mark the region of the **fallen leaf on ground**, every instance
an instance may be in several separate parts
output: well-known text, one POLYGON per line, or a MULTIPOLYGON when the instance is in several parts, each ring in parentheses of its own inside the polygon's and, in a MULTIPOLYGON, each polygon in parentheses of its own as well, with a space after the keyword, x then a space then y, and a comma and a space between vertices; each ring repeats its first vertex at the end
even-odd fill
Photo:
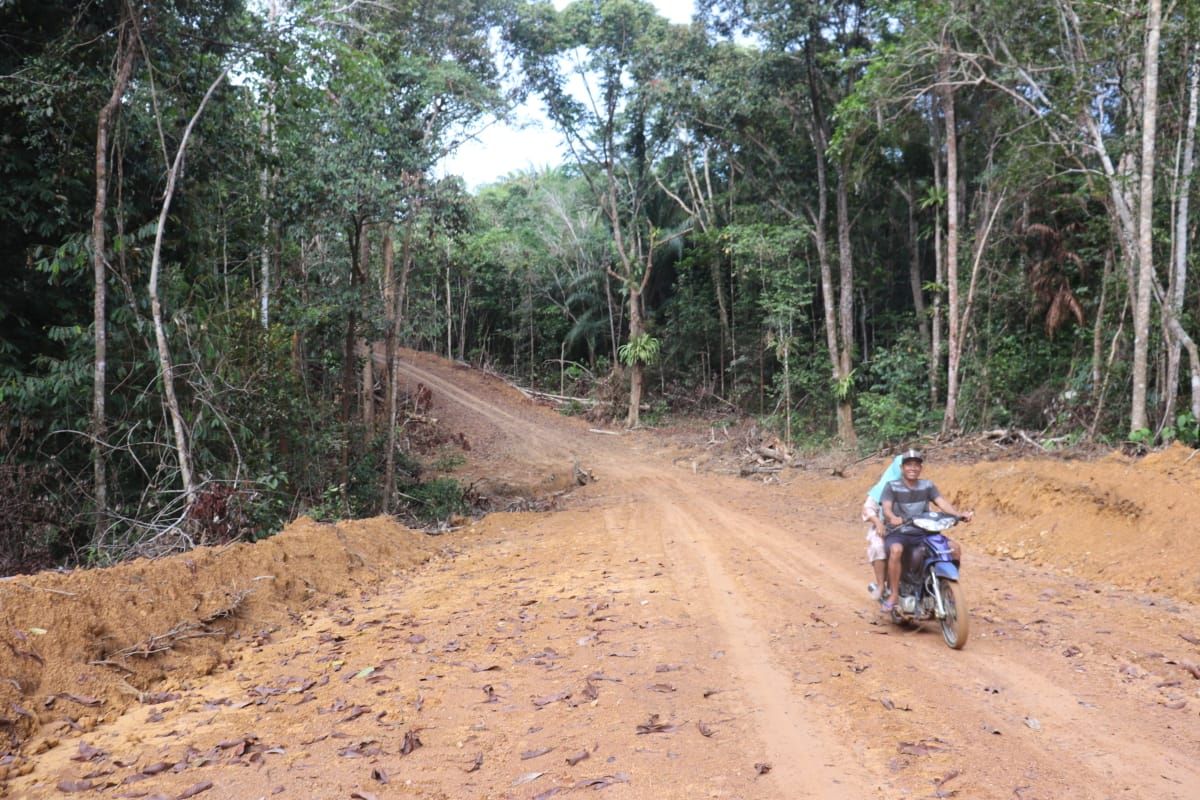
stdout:
POLYGON ((59 781, 57 785, 59 791, 65 793, 70 793, 88 791, 92 789, 94 785, 92 781, 88 780, 64 780, 59 781))
POLYGON ((571 695, 571 691, 565 690, 554 694, 538 698, 536 698, 532 701, 535 706, 542 707, 569 698, 571 695))
POLYGON ((910 755, 923 756, 929 755, 934 752, 940 752, 946 748, 927 742, 912 743, 908 742, 901 742, 898 746, 898 751, 902 753, 910 755))
POLYGON ((483 751, 477 753, 471 765, 467 767, 465 771, 469 773, 477 771, 481 768, 484 758, 483 751))
POLYGON ((378 741, 374 740, 366 740, 353 745, 348 746, 338 751, 339 756, 352 758, 373 756, 382 752, 382 747, 378 741))
POLYGON ((371 770, 371 778, 380 783, 385 785, 389 783, 389 776, 384 768, 376 767, 371 770))
POLYGON ((939 788, 957 777, 961 774, 960 770, 955 769, 941 777, 933 780, 934 785, 939 788))
POLYGON ((70 757, 72 761, 88 761, 103 757, 107 754, 102 750, 91 745, 86 742, 81 740, 76 755, 70 757))
POLYGON ((519 777, 513 781, 513 787, 530 783, 536 780, 545 774, 544 772, 529 772, 519 777))
POLYGON ((347 716, 338 720, 338 722, 347 722, 352 721, 355 719, 371 710, 368 706, 360 705, 356 705, 351 707, 347 716))
POLYGON ((1178 665, 1191 674, 1193 678, 1200 679, 1200 666, 1188 661, 1181 661, 1178 665))
POLYGON ((139 698, 141 703, 148 705, 153 705, 178 700, 180 696, 178 693, 168 692, 151 692, 143 693, 139 698))
POLYGON ((177 800, 186 800, 210 789, 214 785, 212 781, 205 780, 195 784, 187 789, 177 796, 177 800))
POLYGON ((772 768, 771 764, 767 762, 759 762, 754 765, 757 774, 762 775, 766 774, 770 772, 772 768))
POLYGON ((145 767, 141 771, 141 773, 148 776, 159 774, 173 767, 175 762, 156 762, 145 767))
POLYGON ((576 783, 572 788, 576 789, 583 788, 589 788, 600 789, 618 783, 628 783, 630 780, 629 774, 622 772, 589 779, 584 779, 576 783))
POLYGON ((565 759, 567 764, 570 766, 574 766, 590 757, 590 753, 585 749, 579 752, 569 756, 565 759))
POLYGON ((700 721, 697 726, 699 731, 703 736, 707 737, 711 737, 716 731, 705 723, 700 721))
POLYGON ((612 677, 604 675, 601 671, 596 671, 587 676, 587 680, 592 681, 607 681, 619 683, 623 681, 623 679, 618 677, 612 677))
POLYGON ((659 714, 652 714, 647 722, 637 725, 637 734, 666 733, 673 732, 678 729, 678 725, 670 723, 659 722, 659 714))
POLYGON ((423 745, 414 730, 410 730, 405 732, 402 744, 400 750, 400 755, 407 755, 423 745))
POLYGON ((522 752, 520 757, 523 761, 541 756, 553 751, 555 747, 543 747, 541 748, 535 749, 522 752))

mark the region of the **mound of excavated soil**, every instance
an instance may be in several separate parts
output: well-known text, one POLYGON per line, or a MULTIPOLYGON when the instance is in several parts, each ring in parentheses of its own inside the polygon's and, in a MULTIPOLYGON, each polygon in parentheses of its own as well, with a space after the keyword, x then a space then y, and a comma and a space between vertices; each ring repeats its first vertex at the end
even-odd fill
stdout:
MULTIPOLYGON (((1065 460, 1051 458, 966 462, 931 456, 923 471, 958 508, 976 510, 976 520, 955 530, 954 536, 964 541, 968 554, 974 549, 1002 558, 1055 568, 1070 576, 1098 580, 1128 589, 1160 593, 1194 602, 1200 599, 1200 541, 1189 523, 1200 519, 1200 452, 1177 444, 1138 460, 1116 453, 1095 461, 1065 460)), ((841 482, 813 481, 810 487, 829 502, 844 503, 849 514, 857 510, 863 495, 888 462, 882 459, 860 465, 841 482)))
POLYGON ((17 576, 0 581, 0 677, 0 732, 15 743, 41 723, 61 721, 64 729, 86 730, 113 717, 146 690, 164 694, 193 677, 221 670, 229 639, 266 639, 289 616, 333 598, 372 589, 381 582, 428 559, 438 550, 434 540, 383 517, 329 525, 302 517, 278 535, 256 543, 206 548, 156 561, 139 560, 105 569, 17 576))

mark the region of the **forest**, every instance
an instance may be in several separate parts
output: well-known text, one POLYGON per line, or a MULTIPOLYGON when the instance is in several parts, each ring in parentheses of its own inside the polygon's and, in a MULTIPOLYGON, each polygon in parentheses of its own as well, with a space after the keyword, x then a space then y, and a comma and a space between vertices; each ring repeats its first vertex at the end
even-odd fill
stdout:
POLYGON ((670 24, 646 0, 217 0, 1 0, 0 13, 0 574, 63 564, 92 564, 271 534, 302 513, 325 519, 392 513, 428 518, 463 504, 463 487, 443 478, 413 449, 396 366, 404 348, 432 351, 568 399, 563 412, 603 416, 617 427, 653 426, 670 415, 751 415, 789 447, 835 447, 864 453, 919 437, 1019 429, 1048 449, 1090 443, 1137 448, 1200 440, 1200 291, 1188 278, 1200 214, 1191 204, 1200 85, 1200 2, 1148 0, 698 0, 691 24, 670 24), (525 101, 541 102, 571 156, 557 167, 513 173, 474 192, 439 166, 469 138, 525 101))

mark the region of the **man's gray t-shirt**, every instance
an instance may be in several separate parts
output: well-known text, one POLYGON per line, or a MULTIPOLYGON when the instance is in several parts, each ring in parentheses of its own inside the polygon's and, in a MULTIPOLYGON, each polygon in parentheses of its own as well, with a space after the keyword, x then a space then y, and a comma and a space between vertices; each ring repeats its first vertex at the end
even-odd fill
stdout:
POLYGON ((900 478, 889 482, 884 488, 881 498, 881 506, 889 500, 892 500, 892 513, 904 519, 910 519, 929 510, 929 503, 939 497, 940 493, 936 487, 931 481, 924 479, 919 479, 914 487, 910 487, 900 478))

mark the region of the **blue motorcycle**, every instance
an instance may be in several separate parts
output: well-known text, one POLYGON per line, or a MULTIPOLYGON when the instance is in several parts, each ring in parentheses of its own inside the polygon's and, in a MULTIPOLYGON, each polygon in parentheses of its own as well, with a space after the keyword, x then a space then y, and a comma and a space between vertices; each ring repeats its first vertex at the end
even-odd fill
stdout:
POLYGON ((899 590, 899 603, 890 611, 893 623, 916 625, 923 621, 935 619, 939 622, 945 643, 952 649, 963 649, 969 635, 969 618, 966 599, 960 582, 959 565, 953 558, 949 541, 942 533, 955 525, 959 520, 955 516, 938 512, 927 512, 905 522, 926 533, 921 543, 906 549, 903 558, 899 590))

